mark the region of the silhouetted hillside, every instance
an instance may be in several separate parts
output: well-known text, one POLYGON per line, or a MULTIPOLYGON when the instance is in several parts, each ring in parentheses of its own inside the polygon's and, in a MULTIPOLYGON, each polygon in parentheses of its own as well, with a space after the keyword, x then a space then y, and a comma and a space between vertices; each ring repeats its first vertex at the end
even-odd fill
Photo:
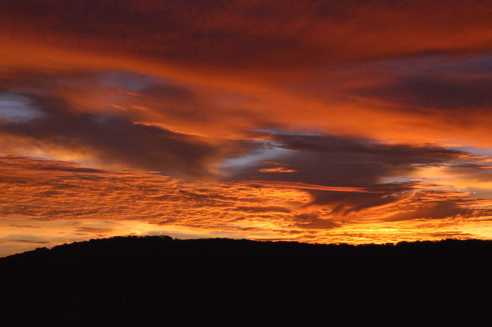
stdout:
POLYGON ((488 257, 492 254, 492 241, 466 240, 449 240, 438 242, 423 242, 376 245, 362 245, 356 246, 343 244, 339 245, 319 245, 290 242, 262 242, 243 240, 219 239, 185 240, 178 240, 168 237, 117 237, 109 239, 95 240, 58 246, 52 249, 43 248, 5 258, 0 260, 0 265, 37 264, 85 264, 97 261, 106 262, 127 262, 132 260, 143 260, 158 263, 160 258, 179 257, 221 257, 228 256, 251 257, 292 256, 299 257, 360 258, 453 258, 488 257))
POLYGON ((325 312, 327 308, 340 308, 331 310, 329 316, 343 308, 351 308, 355 300, 364 307, 373 302, 373 297, 386 289, 388 300, 411 292, 419 296, 419 303, 429 300, 427 307, 434 308, 433 297, 422 297, 422 292, 441 293, 451 288, 454 292, 459 288, 455 281, 465 279, 461 273, 465 270, 473 273, 473 278, 466 278, 466 289, 476 289, 483 285, 471 286, 473 282, 492 256, 492 241, 455 241, 404 243, 393 245, 313 245, 296 243, 217 239, 205 240, 177 240, 167 237, 119 237, 110 239, 96 240, 59 246, 52 249, 41 249, 0 259, 0 273, 3 282, 0 306, 18 322, 27 320, 44 321, 84 322, 87 327, 98 321, 109 324, 134 322, 138 327, 144 319, 156 322, 196 318, 213 320, 225 319, 225 313, 233 314, 236 320, 251 319, 247 325, 256 326, 260 316, 268 315, 276 320, 281 317, 290 319, 292 313, 307 310, 309 315, 300 314, 302 323, 313 312, 325 312), (445 279, 454 276, 451 283, 445 279))

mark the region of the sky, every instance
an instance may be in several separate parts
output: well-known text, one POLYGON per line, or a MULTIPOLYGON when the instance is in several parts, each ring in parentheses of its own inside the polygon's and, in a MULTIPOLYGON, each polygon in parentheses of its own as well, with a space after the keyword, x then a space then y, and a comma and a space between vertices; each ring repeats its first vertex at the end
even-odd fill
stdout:
POLYGON ((169 235, 181 238, 219 237, 352 244, 447 239, 492 238, 492 0, 449 0, 444 2, 421 0, 345 0, 161 0, 18 0, 0 2, 0 256, 61 243, 120 235, 169 235))

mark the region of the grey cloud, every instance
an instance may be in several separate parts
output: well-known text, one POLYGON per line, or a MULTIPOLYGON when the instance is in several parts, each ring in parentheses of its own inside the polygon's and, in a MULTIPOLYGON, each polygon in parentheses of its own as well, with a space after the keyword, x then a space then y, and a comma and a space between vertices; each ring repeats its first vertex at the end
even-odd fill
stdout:
POLYGON ((414 76, 404 77, 391 82, 390 84, 378 86, 372 88, 355 91, 356 94, 373 98, 382 99, 397 104, 414 108, 418 111, 430 111, 439 109, 453 110, 459 112, 461 110, 464 116, 469 110, 477 110, 488 111, 492 110, 492 79, 487 77, 475 77, 471 76, 451 77, 430 76, 425 75, 421 76, 414 76))
POLYGON ((316 214, 311 213, 309 214, 304 214, 296 215, 293 219, 295 226, 302 228, 309 229, 324 229, 322 230, 336 228, 342 225, 330 219, 322 219, 316 214))
POLYGON ((277 181, 308 184, 345 187, 362 187, 368 192, 344 192, 313 190, 308 191, 313 197, 312 204, 331 206, 333 214, 344 215, 366 209, 395 202, 402 198, 407 193, 415 189, 417 182, 404 179, 400 182, 384 182, 385 178, 397 180, 399 176, 407 176, 418 167, 449 164, 462 158, 467 153, 429 145, 416 146, 406 145, 394 145, 382 144, 363 139, 326 135, 286 134, 277 133, 271 136, 280 147, 290 150, 289 155, 275 159, 275 165, 289 168, 295 171, 289 174, 261 173, 263 169, 271 166, 271 161, 262 162, 238 172, 233 178, 240 180, 250 180, 277 181))
POLYGON ((157 171, 167 174, 181 176, 199 176, 208 174, 208 164, 218 154, 218 150, 196 138, 155 127, 139 124, 122 117, 107 116, 100 114, 78 113, 71 110, 69 106, 61 100, 53 98, 31 97, 33 104, 43 113, 43 117, 31 121, 20 123, 0 123, 0 132, 13 136, 32 139, 34 142, 51 146, 57 146, 71 150, 88 151, 92 153, 103 162, 128 165, 134 167, 157 171))
POLYGON ((389 219, 395 221, 399 220, 422 219, 434 219, 453 218, 459 216, 465 217, 469 217, 474 216, 475 212, 474 210, 464 207, 460 206, 460 201, 454 200, 443 200, 431 203, 425 204, 418 208, 414 210, 408 212, 400 213, 395 214, 395 215, 389 219))
POLYGON ((460 151, 452 150, 430 145, 415 146, 409 145, 394 145, 382 144, 363 139, 325 135, 312 135, 276 134, 271 136, 281 149, 290 150, 290 154, 275 160, 276 165, 293 169, 297 173, 285 174, 258 174, 259 169, 270 167, 268 162, 263 162, 239 173, 236 177, 243 179, 254 179, 277 180, 336 186, 357 186, 364 187, 378 184, 383 177, 400 176, 411 171, 420 165, 438 165, 457 159, 467 154, 460 151))

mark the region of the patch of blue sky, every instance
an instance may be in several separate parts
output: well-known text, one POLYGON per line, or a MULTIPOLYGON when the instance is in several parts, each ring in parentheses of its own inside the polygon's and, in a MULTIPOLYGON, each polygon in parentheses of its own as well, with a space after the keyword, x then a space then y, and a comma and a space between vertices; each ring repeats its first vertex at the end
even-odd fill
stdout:
POLYGON ((281 145, 274 142, 261 142, 256 150, 244 155, 237 157, 230 158, 223 161, 219 168, 223 171, 234 171, 248 168, 257 166, 266 161, 277 160, 285 157, 290 155, 295 151, 283 148, 281 145))
POLYGON ((27 122, 32 120, 40 118, 43 116, 42 112, 33 105, 29 98, 22 96, 13 94, 5 93, 0 93, 0 121, 4 120, 3 121, 19 123, 27 122))
POLYGON ((453 147, 452 149, 454 150, 461 151, 475 155, 484 156, 492 156, 492 148, 488 148, 470 147, 453 147))

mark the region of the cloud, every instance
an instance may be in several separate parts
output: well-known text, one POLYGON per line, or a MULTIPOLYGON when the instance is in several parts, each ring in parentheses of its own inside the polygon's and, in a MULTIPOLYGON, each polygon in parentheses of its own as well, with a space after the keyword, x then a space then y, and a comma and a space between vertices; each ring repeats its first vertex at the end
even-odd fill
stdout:
POLYGON ((294 224, 299 227, 305 229, 323 229, 321 230, 332 229, 340 226, 340 224, 336 222, 331 219, 321 219, 317 214, 309 213, 303 213, 305 214, 300 214, 294 217, 294 224))
POLYGON ((237 138, 246 130, 271 119, 255 112, 249 105, 254 107, 255 95, 247 96, 237 91, 220 89, 176 80, 170 76, 157 76, 122 70, 84 68, 67 71, 60 69, 47 70, 37 68, 35 69, 12 69, 6 72, 0 71, 0 87, 6 94, 57 98, 73 111, 95 114, 108 114, 125 118, 132 121, 141 122, 170 129, 185 134, 201 135, 211 138, 237 138))
POLYGON ((188 181, 141 171, 119 171, 89 170, 72 163, 15 157, 0 157, 0 182, 4 197, 10 199, 0 204, 0 211, 4 217, 29 217, 36 220, 60 220, 77 221, 81 219, 100 221, 119 221, 130 220, 151 223, 158 225, 174 224, 192 227, 206 227, 221 226, 231 228, 240 220, 245 224, 236 227, 254 226, 255 222, 259 215, 268 215, 271 223, 282 223, 290 211, 302 205, 309 198, 301 191, 279 192, 274 188, 262 187, 268 193, 265 197, 257 188, 246 184, 230 184, 197 179, 188 181), (264 205, 258 206, 258 201, 264 205))
POLYGON ((55 98, 31 97, 31 102, 43 115, 39 118, 26 121, 13 123, 7 122, 0 124, 0 133, 28 140, 42 149, 58 148, 62 151, 89 154, 89 158, 103 164, 112 164, 161 172, 165 174, 181 176, 200 176, 208 174, 208 165, 218 153, 214 147, 194 137, 176 133, 156 127, 136 123, 121 117, 99 114, 81 113, 75 112, 64 102, 55 98))
POLYGON ((331 214, 335 216, 344 216, 360 212, 368 209, 372 209, 390 204, 396 203, 407 195, 406 194, 414 190, 415 185, 402 183, 398 184, 375 184, 371 186, 371 193, 330 193, 317 191, 311 192, 314 198, 310 205, 317 205, 328 206, 331 210, 331 214))
POLYGON ((328 206, 334 216, 348 215, 361 211, 395 203, 420 187, 420 181, 411 179, 412 173, 424 167, 444 166, 468 158, 465 152, 428 145, 415 145, 383 144, 363 139, 328 135, 284 134, 278 132, 270 136, 277 146, 290 151, 288 156, 276 158, 274 162, 260 161, 238 172, 233 178, 241 181, 256 180, 256 183, 279 187, 304 189, 314 197, 310 205, 328 206), (287 167, 292 171, 288 174, 264 173, 278 166, 287 167))
POLYGON ((275 159, 275 163, 296 171, 288 174, 264 174, 265 169, 273 168, 270 162, 260 161, 254 166, 239 173, 238 177, 246 179, 277 180, 337 186, 355 186, 364 187, 379 183, 383 177, 404 175, 420 165, 433 165, 442 164, 463 157, 466 153, 430 145, 412 145, 384 144, 364 139, 330 135, 310 135, 301 133, 297 135, 293 134, 274 134, 270 136, 279 148, 289 151, 288 155, 275 159))
POLYGON ((410 212, 405 212, 394 215, 391 219, 394 220, 422 219, 436 219, 453 218, 458 216, 463 217, 471 217, 475 215, 475 212, 471 209, 465 207, 461 207, 456 201, 452 200, 445 200, 428 205, 428 204, 410 212))
MULTIPOLYGON (((492 227, 486 218, 492 212, 484 210, 486 205, 470 194, 445 191, 434 191, 406 186, 412 191, 403 196, 386 202, 386 207, 379 206, 365 193, 320 192, 320 197, 324 195, 331 199, 322 199, 323 205, 312 206, 312 196, 304 190, 264 185, 253 185, 241 182, 211 181, 196 179, 188 181, 140 171, 123 171, 87 170, 82 166, 66 162, 14 157, 0 157, 0 184, 3 198, 9 201, 0 201, 0 239, 19 234, 19 228, 23 229, 22 235, 34 235, 45 238, 51 245, 94 237, 121 235, 144 235, 157 232, 161 234, 233 237, 240 238, 290 240, 313 242, 381 242, 424 239, 440 239, 453 234, 485 235, 487 226, 492 227), (328 200, 340 205, 349 204, 335 212, 328 204, 328 200), (370 201, 365 210, 360 209, 365 203, 361 200, 370 201)), ((5 244, 0 255, 28 249, 30 244, 5 244)), ((380 193, 393 193, 402 189, 403 185, 380 185, 380 193)))
POLYGON ((392 83, 360 92, 361 94, 381 99, 403 106, 407 106, 423 113, 435 110, 446 110, 452 113, 466 110, 468 111, 472 110, 486 112, 492 110, 492 96, 490 90, 492 86, 492 79, 485 77, 472 77, 450 78, 435 76, 413 76, 392 82, 392 83))
POLYGON ((424 1, 396 5, 386 1, 369 5, 361 2, 305 1, 264 3, 235 1, 220 4, 206 1, 192 6, 174 2, 147 7, 128 1, 89 5, 73 0, 74 8, 90 13, 79 18, 80 10, 68 10, 53 2, 29 15, 31 2, 24 0, 24 4, 1 4, 10 15, 3 22, 6 26, 0 73, 10 72, 8 79, 14 79, 19 69, 35 72, 46 71, 58 74, 77 71, 99 73, 76 86, 74 80, 45 75, 38 85, 57 83, 54 92, 86 110, 120 111, 137 119, 187 134, 224 138, 240 138, 253 128, 275 126, 284 129, 303 129, 403 143, 435 143, 482 146, 491 145, 486 92, 489 82, 485 72, 490 71, 489 44, 489 20, 482 4, 453 1, 447 8, 424 1), (16 14, 36 23, 36 32, 17 26, 16 14), (50 20, 38 13, 48 8, 57 15, 50 20), (422 22, 432 8, 440 14, 422 22), (104 15, 111 9, 112 15, 103 20, 95 19, 104 15), (195 18, 190 22, 189 10, 194 12, 195 18), (26 59, 26 52, 37 54, 26 59), (53 27, 67 25, 65 29, 53 27))
POLYGON ((135 56, 154 58, 197 67, 235 68, 276 69, 294 64, 298 67, 314 67, 323 63, 435 52, 469 52, 478 49, 489 49, 490 43, 489 25, 490 15, 484 2, 458 0, 448 1, 445 7, 422 0, 396 4, 392 1, 379 1, 375 3, 306 0, 302 1, 226 1, 204 0, 184 2, 177 0, 163 2, 124 0, 117 3, 107 0, 89 4, 81 0, 68 0, 63 5, 55 1, 44 1, 42 7, 34 0, 21 0, 14 3, 2 3, 0 7, 2 27, 6 35, 24 36, 44 35, 43 42, 54 45, 70 47, 76 44, 80 47, 131 54, 135 56), (27 20, 37 29, 19 25, 20 19, 27 20))
POLYGON ((416 193, 411 196, 403 200, 399 205, 400 210, 387 217, 389 221, 409 220, 418 219, 422 221, 449 219, 469 219, 479 217, 486 217, 491 215, 492 211, 486 206, 476 205, 481 202, 470 193, 464 192, 450 192, 434 190, 428 190, 416 193))
POLYGON ((252 206, 240 206, 234 209, 235 210, 250 213, 259 213, 272 212, 289 213, 291 210, 287 208, 283 207, 272 207, 252 206))

